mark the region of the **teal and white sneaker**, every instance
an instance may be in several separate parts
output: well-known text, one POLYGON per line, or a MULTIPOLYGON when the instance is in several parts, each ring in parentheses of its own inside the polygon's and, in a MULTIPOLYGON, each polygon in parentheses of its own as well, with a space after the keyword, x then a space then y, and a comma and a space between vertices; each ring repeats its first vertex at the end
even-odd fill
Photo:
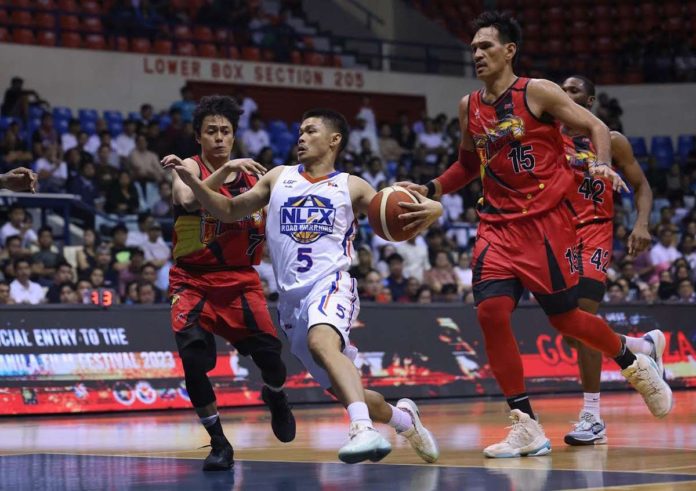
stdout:
POLYGON ((358 463, 367 460, 374 462, 380 461, 392 451, 391 445, 379 432, 369 425, 357 422, 350 424, 349 436, 349 440, 339 451, 338 456, 341 461, 350 464, 358 463))
POLYGON ((653 415, 659 418, 665 417, 671 411, 673 403, 673 397, 672 392, 669 386, 663 379, 657 364, 655 360, 648 356, 638 352, 635 360, 632 365, 622 370, 621 373, 628 381, 642 396, 646 404, 653 415))
POLYGON ((542 456, 551 453, 551 442, 545 435, 541 425, 527 414, 517 409, 510 411, 510 418, 513 422, 510 431, 505 439, 498 443, 489 446, 482 451, 486 457, 493 458, 512 458, 532 456, 542 456))
POLYGON ((593 414, 587 411, 581 411, 578 422, 574 424, 574 429, 564 436, 565 443, 572 446, 595 445, 606 444, 608 440, 606 436, 606 428, 605 424, 601 419, 597 419, 593 414))
POLYGON ((397 433, 406 438, 416 452, 425 462, 434 463, 439 458, 439 449, 436 440, 430 431, 425 428, 421 422, 418 407, 412 400, 404 398, 397 402, 396 407, 408 413, 411 417, 413 422, 413 426, 407 430, 397 433))
POLYGON ((664 373, 665 371, 663 361, 663 356, 666 346, 666 339, 662 331, 658 329, 654 329, 646 334, 642 337, 653 345, 653 350, 650 356, 656 362, 661 377, 664 379, 664 373))

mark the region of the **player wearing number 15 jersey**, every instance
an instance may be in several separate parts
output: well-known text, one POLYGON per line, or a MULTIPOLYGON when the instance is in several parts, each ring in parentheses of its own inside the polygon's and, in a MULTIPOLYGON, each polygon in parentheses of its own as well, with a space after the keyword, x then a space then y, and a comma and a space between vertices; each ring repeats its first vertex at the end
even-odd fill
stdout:
MULTIPOLYGON (((568 160, 575 174, 575 182, 569 198, 575 213, 574 219, 577 235, 577 268, 580 275, 578 289, 578 304, 581 309, 592 314, 596 314, 605 292, 607 267, 611 259, 613 240, 614 197, 611 182, 604 178, 590 175, 589 166, 596 162, 596 152, 589 137, 565 127, 562 131, 568 160)), ((565 437, 565 443, 572 445, 588 445, 606 443, 606 426, 600 416, 600 384, 602 364, 602 354, 568 337, 566 342, 577 349, 580 373, 584 394, 584 405, 580 413, 579 420, 565 437)), ((634 157, 629 142, 621 133, 611 131, 611 150, 613 166, 623 174, 633 189, 637 211, 637 218, 628 241, 628 253, 634 256, 649 246, 651 239, 648 230, 649 213, 652 207, 652 193, 646 178, 634 157)), ((577 75, 566 78, 561 87, 575 103, 590 110, 595 100, 595 86, 589 79, 577 75)), ((642 338, 625 338, 629 348, 635 352, 648 352, 659 360, 665 347, 665 338, 661 331, 655 329, 642 338)))
MULTIPOLYGON (((352 362, 357 350, 348 343, 350 330, 360 310, 356 282, 349 274, 356 214, 365 213, 376 191, 361 178, 336 171, 334 165, 337 156, 347 143, 348 129, 344 116, 332 110, 318 109, 303 114, 298 143, 299 165, 276 167, 262 177, 250 191, 230 199, 212 191, 189 169, 177 163, 172 166, 180 178, 189 185, 196 197, 211 214, 226 222, 234 221, 268 205, 268 219, 266 230, 275 276, 279 287, 279 321, 294 354, 319 384, 337 398, 346 407, 351 421, 349 442, 340 449, 338 458, 347 463, 380 460, 391 451, 391 445, 372 426, 373 420, 389 424, 405 437, 426 462, 435 462, 439 453, 434 437, 422 426, 417 406, 408 399, 401 399, 395 407, 388 404, 380 394, 363 388, 359 374, 352 362)), ((443 209, 437 202, 421 197, 422 205, 438 217, 443 209)))
MULTIPOLYGON (((654 416, 663 417, 671 410, 672 394, 654 360, 642 353, 634 354, 627 346, 625 338, 614 332, 605 321, 578 308, 578 275, 575 258, 576 236, 572 210, 567 198, 574 189, 573 173, 566 159, 559 123, 589 135, 597 151, 597 161, 587 167, 592 177, 608 177, 616 190, 626 186, 609 164, 612 155, 609 129, 586 109, 573 102, 558 85, 546 80, 518 78, 512 66, 520 47, 521 27, 510 15, 488 11, 475 20, 476 32, 471 44, 477 77, 484 83, 483 88, 462 98, 459 105, 461 140, 458 162, 425 187, 429 195, 454 192, 480 174, 483 184, 483 200, 479 208, 480 222, 472 259, 473 292, 490 366, 511 408, 512 429, 505 439, 484 449, 486 457, 497 458, 547 455, 551 450, 551 443, 536 420, 525 386, 522 360, 511 327, 511 315, 523 286, 531 291, 555 328, 564 335, 577 339, 614 359, 624 375, 641 394, 654 416)), ((411 204, 405 218, 427 219, 429 213, 419 204, 411 204)))

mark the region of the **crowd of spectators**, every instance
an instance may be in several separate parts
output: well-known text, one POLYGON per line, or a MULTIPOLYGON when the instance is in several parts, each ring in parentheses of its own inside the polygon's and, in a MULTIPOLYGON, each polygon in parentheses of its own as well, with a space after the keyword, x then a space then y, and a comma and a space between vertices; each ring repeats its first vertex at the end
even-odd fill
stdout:
MULTIPOLYGON (((72 261, 67 261, 60 244, 53 240, 52 228, 33 223, 31 214, 17 205, 7 211, 7 220, 0 228, 0 272, 9 290, 8 302, 80 302, 91 288, 111 288, 123 304, 165 301, 168 269, 171 264, 171 179, 158 163, 169 152, 185 157, 198 153, 190 117, 195 103, 188 87, 182 89, 182 98, 158 114, 149 103, 141 106, 138 118, 126 120, 121 134, 111 135, 104 120, 97 121, 95 134, 86 133, 77 119, 70 121, 66 132, 59 134, 48 110, 33 133, 27 135, 19 123, 10 123, 0 142, 0 163, 3 171, 22 165, 32 167, 39 175, 39 192, 72 192, 96 210, 125 221, 137 214, 137 231, 120 224, 94 231, 92 214, 77 215, 85 231, 83 244, 72 261)), ((444 214, 439 224, 417 238, 398 244, 387 243, 372 233, 364 217, 356 239, 357 255, 351 272, 358 280, 363 301, 427 303, 437 301, 473 301, 471 290, 472 274, 470 259, 478 221, 475 207, 483 189, 477 180, 460 192, 443 198, 444 214)), ((626 256, 626 243, 634 213, 628 196, 616 196, 615 237, 606 298, 607 302, 673 300, 695 302, 696 258, 696 157, 694 153, 665 172, 651 157, 642 163, 656 198, 651 229, 656 241, 652 248, 636 257, 626 256)), ((336 164, 339 169, 361 176, 378 190, 402 179, 422 183, 440 174, 457 157, 459 123, 443 114, 409 119, 405 112, 395 123, 380 122, 366 97, 352 118, 348 145, 336 164)), ((266 121, 253 99, 242 95, 239 102, 247 111, 239 124, 233 156, 251 156, 266 166, 296 163, 296 146, 279 155, 266 121)), ((615 100, 600 97, 599 114, 615 128, 620 128, 621 108, 615 100)), ((268 258, 259 268, 269 300, 278 296, 268 258)))

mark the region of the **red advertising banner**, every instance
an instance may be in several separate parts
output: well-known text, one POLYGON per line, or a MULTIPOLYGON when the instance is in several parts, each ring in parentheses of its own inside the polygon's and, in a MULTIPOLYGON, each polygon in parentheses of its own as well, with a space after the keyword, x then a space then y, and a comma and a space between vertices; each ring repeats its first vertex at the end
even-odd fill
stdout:
MULTIPOLYGON (((0 414, 28 414, 176 408, 190 407, 166 307, 114 307, 107 310, 89 307, 65 308, 44 306, 37 308, 16 307, 3 309, 3 323, 0 329, 0 414)), ((487 362, 482 336, 472 307, 448 304, 427 306, 363 305, 361 321, 351 332, 351 341, 361 350, 355 361, 367 386, 378 390, 390 398, 402 397, 425 398, 500 394, 487 362)), ((655 306, 632 306, 607 307, 600 313, 620 332, 637 336, 659 327, 666 333, 667 347, 664 358, 668 380, 673 387, 696 386, 696 329, 691 321, 693 307, 685 305, 655 306)), ((523 306, 514 313, 513 324, 519 342, 530 392, 558 392, 579 391, 576 354, 551 327, 539 307, 523 306)), ((260 404, 261 377, 250 359, 241 356, 222 339, 218 339, 218 362, 210 375, 221 407, 260 404)), ((326 401, 328 397, 293 357, 285 350, 289 374, 286 386, 292 403, 326 401)), ((613 361, 605 358, 602 377, 605 389, 625 389, 626 384, 613 361)))

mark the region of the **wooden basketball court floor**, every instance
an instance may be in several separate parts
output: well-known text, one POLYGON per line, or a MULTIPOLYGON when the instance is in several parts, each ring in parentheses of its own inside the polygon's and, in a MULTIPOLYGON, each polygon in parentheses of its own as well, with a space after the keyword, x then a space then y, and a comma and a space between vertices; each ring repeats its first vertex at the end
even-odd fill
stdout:
POLYGON ((581 405, 581 396, 533 397, 533 402, 554 448, 550 456, 518 459, 485 459, 480 449, 504 437, 508 421, 504 403, 490 400, 419 401, 423 420, 440 441, 441 457, 437 464, 426 465, 390 427, 379 425, 379 430, 392 441, 395 450, 379 464, 346 465, 337 461, 337 450, 347 438, 347 418, 337 404, 294 408, 298 426, 296 441, 283 445, 273 438, 266 408, 227 409, 222 412, 224 428, 235 447, 235 465, 232 472, 202 473, 201 462, 209 450, 201 447, 209 442, 192 411, 171 411, 101 415, 67 415, 56 417, 8 417, 0 419, 0 490, 114 490, 129 489, 208 490, 413 490, 512 490, 529 491, 572 489, 696 490, 696 390, 675 392, 676 407, 665 420, 656 420, 650 414, 636 393, 603 393, 602 414, 608 426, 609 445, 569 448, 562 441, 581 405))

